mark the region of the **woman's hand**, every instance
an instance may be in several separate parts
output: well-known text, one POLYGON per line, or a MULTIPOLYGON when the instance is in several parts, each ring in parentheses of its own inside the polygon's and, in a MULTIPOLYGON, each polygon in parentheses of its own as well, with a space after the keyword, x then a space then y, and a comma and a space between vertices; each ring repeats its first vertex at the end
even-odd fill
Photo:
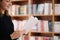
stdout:
POLYGON ((23 35, 26 31, 24 30, 22 31, 15 31, 10 35, 12 39, 14 39, 18 38, 23 35))
POLYGON ((12 40, 13 39, 19 38, 21 33, 19 32, 21 31, 15 31, 10 35, 12 40))

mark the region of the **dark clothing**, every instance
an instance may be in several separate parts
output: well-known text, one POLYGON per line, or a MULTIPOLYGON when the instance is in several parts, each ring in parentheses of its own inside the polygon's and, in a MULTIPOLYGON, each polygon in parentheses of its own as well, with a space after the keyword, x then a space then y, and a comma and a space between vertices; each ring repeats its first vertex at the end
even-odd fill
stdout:
POLYGON ((8 16, 5 14, 1 16, 0 14, 0 40, 12 40, 10 36, 10 33, 11 35, 14 31, 14 27, 10 16, 8 16))

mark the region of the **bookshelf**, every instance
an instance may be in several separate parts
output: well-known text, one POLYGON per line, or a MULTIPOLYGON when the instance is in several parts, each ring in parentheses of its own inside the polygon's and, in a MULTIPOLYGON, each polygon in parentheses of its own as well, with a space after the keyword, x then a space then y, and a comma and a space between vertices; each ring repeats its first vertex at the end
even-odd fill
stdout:
MULTIPOLYGON (((27 20, 29 18, 29 16, 31 16, 31 15, 38 18, 40 21, 42 21, 41 24, 42 25, 42 22, 44 22, 45 21, 46 24, 47 22, 52 22, 51 24, 52 24, 52 30, 49 30, 47 28, 48 32, 47 31, 40 31, 40 30, 35 29, 36 31, 33 31, 32 30, 28 33, 28 35, 26 35, 26 36, 28 36, 29 39, 30 40, 30 38, 31 36, 34 36, 34 37, 37 36, 37 37, 51 37, 54 38, 54 36, 60 36, 60 32, 54 32, 55 30, 54 28, 56 26, 55 24, 56 24, 57 21, 59 23, 60 22, 60 19, 59 19, 60 18, 59 12, 56 11, 58 8, 57 9, 55 8, 57 3, 59 5, 60 4, 60 0, 12 0, 12 4, 17 6, 18 5, 20 7, 19 5, 21 5, 22 7, 23 5, 27 5, 27 8, 25 7, 25 8, 23 6, 24 10, 26 10, 26 12, 25 11, 22 11, 22 12, 25 12, 26 14, 23 14, 21 15, 21 14, 18 14, 18 15, 11 15, 12 20, 18 20, 19 21, 19 20, 27 20), (42 9, 40 10, 40 9, 42 9), (56 15, 56 14, 58 14, 56 15), (50 32, 50 31, 52 31, 50 32), (48 8, 48 9, 47 8, 48 8), (56 12, 55 11, 56 11, 56 12)), ((20 11, 20 8, 18 8, 19 9, 19 11, 18 11, 19 13, 21 12, 19 12, 20 11)), ((51 39, 51 40, 54 40, 54 39, 51 39)), ((14 12, 15 14, 17 14, 14 12)), ((24 38, 22 40, 24 40, 24 38)), ((46 29, 45 29, 46 30, 46 29)), ((25 35, 24 35, 25 36, 25 35)))
MULTIPOLYGON (((59 8, 60 0, 54 0, 54 39, 55 40, 56 37, 56 40, 59 40, 60 34, 60 32, 57 32, 55 29, 56 27, 56 29, 60 30, 58 29, 59 27, 60 26, 55 26, 55 23, 57 23, 59 24, 60 21, 59 16, 60 18, 59 10, 58 12, 59 8)), ((58 24, 56 24, 56 25, 57 25, 58 24)))

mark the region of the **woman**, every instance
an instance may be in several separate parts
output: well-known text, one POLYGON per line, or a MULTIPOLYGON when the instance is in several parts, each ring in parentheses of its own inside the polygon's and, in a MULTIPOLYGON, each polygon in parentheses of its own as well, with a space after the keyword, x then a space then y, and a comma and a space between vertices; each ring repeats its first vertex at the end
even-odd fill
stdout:
MULTIPOLYGON (((19 30, 15 31, 14 32, 14 27, 10 16, 9 16, 7 12, 10 6, 12 5, 11 0, 0 0, 0 40, 15 40, 20 37, 21 32, 19 30)), ((23 30, 22 33, 24 32, 23 30)))

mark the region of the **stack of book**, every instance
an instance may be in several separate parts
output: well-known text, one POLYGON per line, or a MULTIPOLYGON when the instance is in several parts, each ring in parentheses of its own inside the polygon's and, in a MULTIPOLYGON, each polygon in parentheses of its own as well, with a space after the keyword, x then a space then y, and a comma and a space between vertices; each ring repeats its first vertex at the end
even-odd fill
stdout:
POLYGON ((17 15, 26 15, 28 11, 28 6, 26 5, 12 5, 9 10, 9 14, 14 16, 17 15))
POLYGON ((48 15, 52 15, 52 10, 53 12, 52 7, 52 3, 44 3, 40 4, 34 4, 26 5, 28 4, 24 5, 12 5, 10 9, 9 10, 9 14, 12 15, 25 15, 29 13, 30 14, 38 14, 42 15, 40 14, 48 15))
MULTIPOLYGON (((52 32, 52 21, 44 20, 38 20, 38 23, 31 28, 33 31, 42 32, 52 32)), ((14 30, 17 30, 18 28, 22 29, 24 25, 28 20, 19 21, 15 20, 12 20, 14 25, 14 30)), ((55 23, 55 25, 56 25, 56 24, 55 23)), ((28 30, 28 27, 27 28, 28 30)), ((57 28, 58 28, 58 27, 57 26, 57 28)))

